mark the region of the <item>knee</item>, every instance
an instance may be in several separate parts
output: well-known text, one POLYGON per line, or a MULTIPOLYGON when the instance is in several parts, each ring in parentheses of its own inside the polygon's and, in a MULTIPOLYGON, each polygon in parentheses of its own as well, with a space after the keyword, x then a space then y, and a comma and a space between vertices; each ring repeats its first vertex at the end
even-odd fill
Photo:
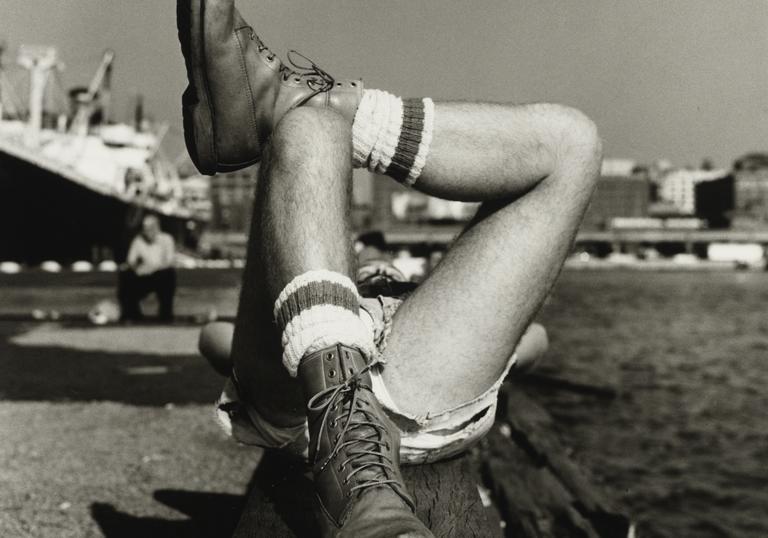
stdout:
POLYGON ((555 160, 557 165, 570 167, 581 166, 589 173, 582 174, 586 181, 596 181, 602 158, 602 144, 597 127, 593 121, 582 112, 576 109, 559 105, 554 105, 553 113, 555 160))
POLYGON ((316 158, 326 158, 328 154, 347 154, 351 160, 351 125, 338 114, 332 110, 314 107, 304 106, 289 111, 279 122, 272 133, 271 146, 271 158, 280 160, 284 159, 293 162, 316 158))

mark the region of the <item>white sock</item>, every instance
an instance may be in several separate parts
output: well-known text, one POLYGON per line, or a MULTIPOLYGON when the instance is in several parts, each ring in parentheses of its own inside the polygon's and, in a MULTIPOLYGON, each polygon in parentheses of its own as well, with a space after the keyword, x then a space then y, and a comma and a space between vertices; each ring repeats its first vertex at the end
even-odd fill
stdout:
POLYGON ((373 334, 368 325, 361 319, 359 305, 360 297, 352 280, 343 274, 325 270, 314 270, 302 274, 296 277, 283 289, 275 303, 273 313, 276 321, 282 332, 283 362, 291 375, 295 377, 301 360, 305 355, 335 344, 342 344, 357 348, 368 358, 373 357, 374 349, 373 334))
POLYGON ((404 184, 412 186, 419 177, 426 162, 432 138, 434 118, 434 103, 430 98, 416 99, 402 99, 382 90, 365 89, 352 126, 353 152, 353 167, 367 167, 371 172, 387 175, 404 184))

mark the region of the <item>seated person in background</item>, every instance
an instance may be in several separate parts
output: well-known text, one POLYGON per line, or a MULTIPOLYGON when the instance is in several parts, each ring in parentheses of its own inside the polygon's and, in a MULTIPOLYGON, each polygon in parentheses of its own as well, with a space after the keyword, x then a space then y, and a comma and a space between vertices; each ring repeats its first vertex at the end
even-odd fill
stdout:
POLYGON ((159 305, 158 318, 163 321, 171 321, 173 317, 173 302, 176 286, 176 275, 174 267, 175 249, 173 237, 161 230, 159 220, 155 215, 148 215, 143 218, 141 231, 133 240, 130 246, 125 266, 119 275, 118 298, 121 308, 121 321, 134 321, 143 319, 140 301, 152 293, 156 293, 159 305))

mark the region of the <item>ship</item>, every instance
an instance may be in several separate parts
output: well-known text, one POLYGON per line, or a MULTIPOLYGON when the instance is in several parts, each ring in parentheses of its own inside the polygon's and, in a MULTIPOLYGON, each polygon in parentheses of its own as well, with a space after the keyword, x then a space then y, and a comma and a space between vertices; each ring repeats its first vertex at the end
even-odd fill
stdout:
POLYGON ((179 250, 193 254, 211 214, 208 186, 199 176, 188 179, 181 179, 177 166, 164 153, 161 143, 169 127, 150 123, 144 117, 139 98, 133 123, 116 123, 109 120, 109 111, 114 53, 110 50, 105 51, 89 85, 65 92, 61 83, 62 64, 54 47, 21 45, 16 63, 26 70, 28 93, 26 104, 19 96, 18 87, 4 68, 0 49, 0 261, 9 261, 32 266, 48 260, 66 264, 81 260, 97 263, 109 260, 119 263, 124 260, 127 248, 146 214, 159 216, 163 230, 175 237, 179 250))

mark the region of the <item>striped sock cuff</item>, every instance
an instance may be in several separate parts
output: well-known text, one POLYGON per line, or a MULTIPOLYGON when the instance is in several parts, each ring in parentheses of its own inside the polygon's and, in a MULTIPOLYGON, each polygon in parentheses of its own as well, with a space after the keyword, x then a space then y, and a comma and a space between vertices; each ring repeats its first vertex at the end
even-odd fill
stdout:
POLYGON ((356 286, 350 278, 340 273, 327 270, 312 270, 299 275, 290 281, 281 292, 274 304, 273 315, 277 321, 282 308, 288 301, 291 296, 297 293, 300 289, 312 286, 312 291, 302 292, 302 295, 309 294, 317 295, 318 286, 325 286, 329 291, 332 290, 338 295, 343 295, 343 290, 347 290, 356 297, 355 306, 355 311, 357 311, 359 300, 356 286))
POLYGON ((434 102, 428 98, 403 100, 382 90, 365 90, 353 124, 353 164, 359 167, 366 166, 371 172, 388 175, 400 182, 410 186, 416 182, 426 162, 432 138, 434 118, 434 102))
POLYGON ((385 173, 400 182, 412 186, 418 178, 425 164, 432 138, 433 129, 434 105, 430 98, 422 99, 407 99, 403 101, 403 118, 400 134, 394 154, 385 173))
POLYGON ((359 306, 359 296, 352 280, 342 274, 329 271, 310 271, 295 278, 285 287, 275 303, 273 312, 277 323, 282 332, 283 362, 291 375, 296 376, 299 363, 305 355, 334 344, 344 344, 358 348, 369 357, 374 353, 373 334, 360 317, 359 306))

